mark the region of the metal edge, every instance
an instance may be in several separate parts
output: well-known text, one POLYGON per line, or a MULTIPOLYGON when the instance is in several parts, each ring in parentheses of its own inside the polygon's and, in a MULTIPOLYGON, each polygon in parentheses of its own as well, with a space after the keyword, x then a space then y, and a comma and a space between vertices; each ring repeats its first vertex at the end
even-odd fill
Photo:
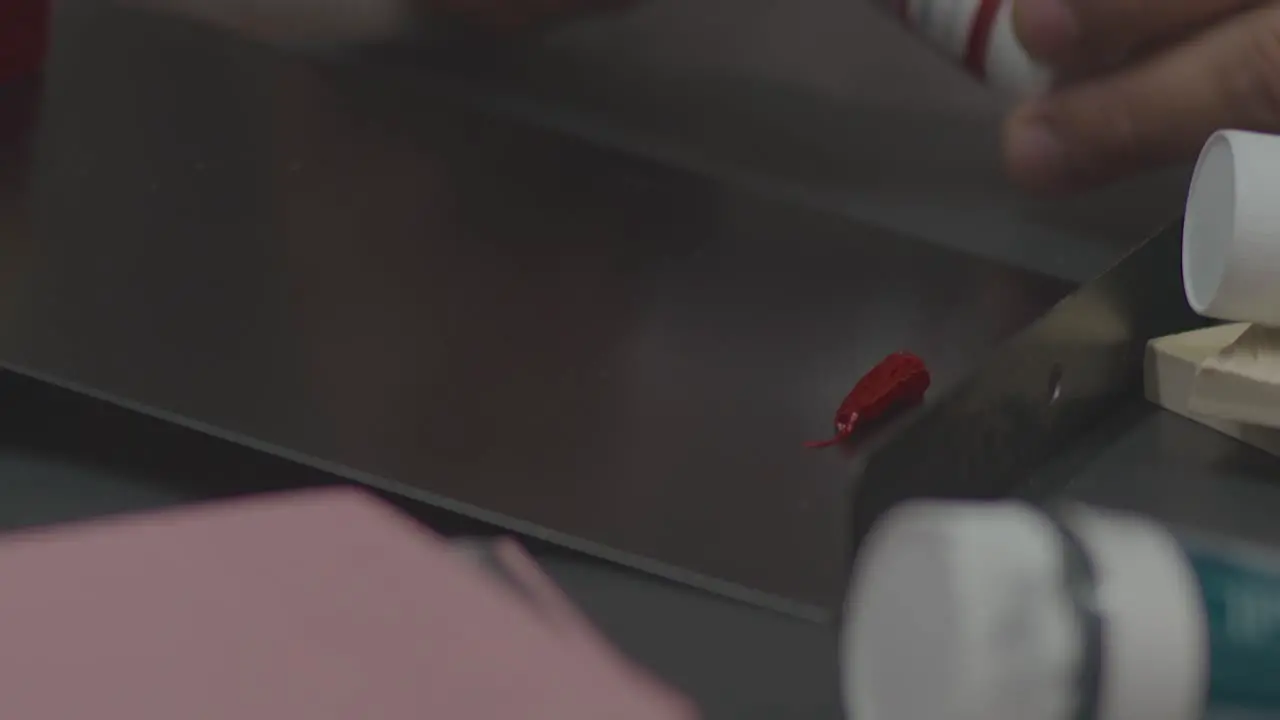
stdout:
POLYGON ((1181 279, 1181 222, 1177 222, 1140 244, 1106 272, 1054 306, 1041 319, 999 347, 981 368, 911 420, 903 430, 871 456, 860 478, 855 479, 849 496, 847 567, 852 567, 859 547, 876 520, 895 504, 915 498, 930 497, 982 499, 1047 494, 1052 488, 1030 486, 1032 471, 1126 400, 1140 394, 1144 352, 1147 339, 1205 325, 1185 301, 1181 279))

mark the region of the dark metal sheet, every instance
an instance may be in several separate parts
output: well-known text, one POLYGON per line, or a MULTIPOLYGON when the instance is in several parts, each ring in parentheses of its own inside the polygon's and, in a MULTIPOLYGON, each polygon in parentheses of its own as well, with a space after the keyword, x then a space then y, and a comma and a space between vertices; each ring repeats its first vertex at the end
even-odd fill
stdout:
POLYGON ((1035 473, 1049 458, 1067 448, 1095 424, 1140 395, 1144 352, 1147 339, 1197 327, 1204 323, 1188 307, 1181 286, 1181 227, 1178 223, 1141 245, 1099 278, 1080 289, 998 350, 974 376, 961 383, 872 457, 851 501, 851 555, 874 520, 893 504, 914 497, 996 498, 1013 494, 1039 496, 1061 489, 1035 473))
POLYGON ((0 356, 8 366, 511 528, 743 597, 810 614, 829 605, 842 583, 849 457, 801 451, 800 441, 828 432, 832 409, 862 371, 892 349, 911 348, 930 360, 943 387, 962 376, 994 342, 1023 327, 1066 291, 1062 283, 745 192, 465 108, 420 79, 290 61, 181 25, 104 11, 91 22, 63 23, 45 91, 30 188, 35 231, 10 235, 15 280, 4 289, 0 356))

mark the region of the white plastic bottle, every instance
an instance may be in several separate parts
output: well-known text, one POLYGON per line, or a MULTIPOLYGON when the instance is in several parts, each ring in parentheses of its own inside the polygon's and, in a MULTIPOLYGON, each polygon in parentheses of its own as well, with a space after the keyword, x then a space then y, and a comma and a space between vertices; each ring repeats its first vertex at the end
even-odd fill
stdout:
POLYGON ((1178 537, 1156 523, 1135 516, 1070 506, 1055 514, 1020 502, 929 501, 905 504, 887 514, 873 530, 858 557, 845 611, 841 653, 846 709, 853 720, 1256 720, 1280 718, 1280 555, 1258 548, 1178 537))
POLYGON ((965 66, 968 71, 994 88, 1006 93, 1018 95, 1036 94, 1050 86, 1051 74, 1031 58, 1017 39, 1012 16, 1013 0, 882 0, 916 33, 929 41, 947 55, 965 66))

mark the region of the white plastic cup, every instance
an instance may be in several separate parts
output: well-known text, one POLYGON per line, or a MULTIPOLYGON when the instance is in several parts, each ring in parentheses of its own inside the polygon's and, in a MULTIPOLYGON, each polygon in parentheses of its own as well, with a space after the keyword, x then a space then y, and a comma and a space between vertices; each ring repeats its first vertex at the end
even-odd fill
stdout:
POLYGON ((1190 306, 1201 315, 1222 320, 1280 326, 1280 137, 1237 130, 1225 130, 1216 133, 1205 143, 1195 169, 1188 194, 1183 231, 1183 277, 1185 293, 1190 306))
POLYGON ((887 514, 875 527, 858 557, 845 608, 841 650, 844 703, 852 720, 1199 720, 1205 717, 1280 718, 1280 562, 1268 551, 1179 539, 1157 523, 1133 516, 1072 506, 1054 516, 1023 502, 927 502, 907 503, 887 514))
POLYGON ((1017 38, 1013 23, 1012 0, 880 0, 887 3, 907 26, 996 90, 1016 96, 1038 94, 1051 85, 1051 73, 1031 58, 1017 38))

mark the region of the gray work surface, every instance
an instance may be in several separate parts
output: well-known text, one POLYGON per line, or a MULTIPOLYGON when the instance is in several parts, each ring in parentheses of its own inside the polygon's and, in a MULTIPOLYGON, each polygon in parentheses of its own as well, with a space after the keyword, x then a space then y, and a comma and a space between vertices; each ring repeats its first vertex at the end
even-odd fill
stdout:
POLYGON ((1180 416, 1164 411, 1144 401, 1136 401, 1118 411, 1068 452, 1058 457, 1041 471, 1052 487, 1064 486, 1067 497, 1102 506, 1139 512, 1166 523, 1174 530, 1280 547, 1280 459, 1180 416))

